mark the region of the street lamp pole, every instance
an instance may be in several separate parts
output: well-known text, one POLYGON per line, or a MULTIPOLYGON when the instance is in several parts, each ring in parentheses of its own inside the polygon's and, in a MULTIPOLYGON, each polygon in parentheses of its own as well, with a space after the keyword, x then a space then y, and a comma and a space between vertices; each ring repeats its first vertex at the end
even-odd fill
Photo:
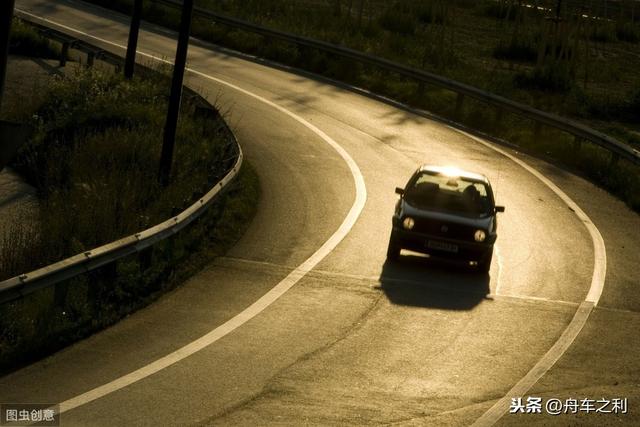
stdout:
POLYGON ((0 2, 0 79, 0 107, 2 102, 6 72, 9 50, 10 29, 14 10, 14 0, 6 0, 0 2))
POLYGON ((159 182, 164 186, 169 185, 174 149, 178 117, 182 92, 183 80, 185 71, 190 29, 192 18, 194 0, 184 0, 181 17, 180 30, 174 66, 170 98, 164 132, 159 174, 159 182))
POLYGON ((556 7, 556 19, 560 20, 562 9, 562 0, 557 0, 556 7))
POLYGON ((132 79, 134 72, 136 54, 138 38, 140 25, 142 12, 142 6, 143 0, 135 0, 134 2, 127 47, 125 66, 124 70, 124 74, 127 79, 132 79))

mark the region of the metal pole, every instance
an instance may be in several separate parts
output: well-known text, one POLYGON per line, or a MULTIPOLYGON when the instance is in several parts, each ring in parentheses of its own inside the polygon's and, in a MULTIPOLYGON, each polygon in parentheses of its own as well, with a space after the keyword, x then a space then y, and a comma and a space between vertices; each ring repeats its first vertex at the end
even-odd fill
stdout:
POLYGON ((134 72, 137 45, 142 11, 142 6, 143 0, 135 0, 134 2, 129 35, 126 57, 124 74, 127 79, 132 79, 134 72))
POLYGON ((557 0, 556 9, 556 19, 559 19, 561 15, 562 5, 562 0, 557 0))
POLYGON ((183 79, 185 70, 189 38, 190 28, 192 17, 194 0, 184 0, 181 18, 179 38, 176 53, 170 98, 164 132, 162 151, 160 162, 159 181, 164 186, 168 185, 170 178, 178 117, 182 92, 183 79))
POLYGON ((6 68, 8 59, 9 49, 10 29, 13 15, 14 5, 14 0, 0 1, 0 78, 0 107, 2 102, 6 72, 6 68))

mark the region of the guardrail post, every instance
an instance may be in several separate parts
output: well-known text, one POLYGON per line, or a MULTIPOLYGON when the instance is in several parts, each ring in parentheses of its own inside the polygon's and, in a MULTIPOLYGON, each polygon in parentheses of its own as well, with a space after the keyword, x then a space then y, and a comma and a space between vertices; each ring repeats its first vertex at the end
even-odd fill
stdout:
POLYGON ((139 252, 138 260, 141 273, 142 272, 143 272, 150 268, 152 263, 153 255, 153 247, 151 246, 139 252))
POLYGON ((534 120, 534 132, 533 134, 534 142, 538 142, 536 141, 539 140, 542 129, 542 126, 540 122, 536 120, 535 122, 534 120))
POLYGON ((612 152, 611 155, 608 166, 608 171, 610 172, 616 167, 618 162, 620 158, 619 154, 612 152))
POLYGON ((497 106, 496 113, 494 119, 494 129, 499 132, 502 126, 503 116, 503 109, 498 107, 497 106))
POLYGON ((310 48, 306 46, 302 45, 297 45, 298 58, 297 60, 299 64, 306 67, 310 67, 311 71, 313 71, 314 65, 312 59, 312 52, 310 48))
POLYGON ((273 43, 273 42, 272 38, 266 35, 263 35, 262 39, 263 41, 262 46, 265 52, 266 52, 266 49, 269 49, 273 43))
POLYGON ((419 107, 423 107, 425 105, 423 101, 424 100, 425 92, 425 82, 421 80, 419 82, 418 80, 418 85, 416 91, 416 95, 415 100, 417 104, 419 107))
POLYGON ((225 145, 224 153, 223 157, 224 155, 223 169, 222 173, 225 173, 232 168, 235 163, 236 159, 235 158, 235 148, 230 144, 225 145))
POLYGON ((115 280, 117 276, 117 268, 118 262, 119 261, 115 260, 101 268, 104 278, 111 281, 111 280, 115 280))
POLYGON ((95 56, 96 56, 95 52, 89 52, 87 55, 87 67, 91 68, 92 67, 93 67, 95 60, 95 56))
POLYGON ((7 62, 8 58, 9 44, 9 37, 13 14, 14 6, 14 0, 6 0, 1 3, 0 10, 0 33, 0 105, 2 101, 7 62))
POLYGON ((57 283, 54 287, 54 306, 58 308, 64 307, 68 293, 69 283, 68 281, 64 281, 57 283))
POLYGON ((96 308, 98 305, 98 300, 102 294, 101 289, 102 287, 98 280, 96 280, 96 271, 92 271, 88 273, 87 282, 87 304, 92 307, 96 308))
POLYGON ((60 67, 64 67, 66 65, 68 54, 69 54, 70 42, 63 42, 62 47, 59 63, 60 67))
POLYGON ((464 98, 464 94, 460 93, 458 93, 456 99, 456 101, 454 115, 456 119, 459 119, 461 114, 464 98))
POLYGON ((583 138, 579 137, 580 136, 575 136, 573 142, 572 140, 571 147, 572 151, 576 153, 580 151, 582 144, 583 138))
POLYGON ((108 282, 113 282, 117 276, 117 260, 116 260, 94 270, 88 271, 87 282, 88 290, 87 294, 88 304, 89 304, 97 308, 101 302, 100 300, 104 298, 107 291, 113 289, 112 283, 105 283, 108 282))

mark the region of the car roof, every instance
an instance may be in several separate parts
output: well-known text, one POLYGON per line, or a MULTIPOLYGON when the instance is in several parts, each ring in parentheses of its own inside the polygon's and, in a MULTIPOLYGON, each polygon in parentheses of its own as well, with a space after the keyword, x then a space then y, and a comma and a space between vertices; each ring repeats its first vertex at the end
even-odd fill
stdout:
POLYGON ((487 177, 481 174, 463 170, 455 167, 446 166, 442 166, 428 165, 424 164, 419 168, 419 172, 429 172, 444 175, 454 176, 463 178, 475 181, 483 182, 489 184, 487 177))

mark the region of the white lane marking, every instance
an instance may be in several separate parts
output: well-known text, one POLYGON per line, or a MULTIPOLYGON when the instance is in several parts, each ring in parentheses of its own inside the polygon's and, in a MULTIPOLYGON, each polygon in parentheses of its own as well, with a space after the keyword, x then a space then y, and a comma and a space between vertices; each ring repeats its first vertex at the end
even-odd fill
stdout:
POLYGON ((499 295, 499 291, 501 283, 501 280, 503 268, 503 261, 499 248, 498 244, 494 244, 494 249, 497 260, 497 264, 498 272, 496 282, 495 295, 499 295))
POLYGON ((604 286, 606 274, 606 251, 603 239, 599 231, 590 219, 575 202, 551 181, 531 166, 506 151, 470 134, 447 124, 450 129, 459 132, 508 158, 526 170, 542 182, 549 188, 570 208, 586 227, 592 239, 594 252, 594 267, 590 287, 585 300, 581 303, 572 319, 560 337, 525 376, 521 379, 501 398, 488 410, 471 425, 475 427, 487 427, 492 426, 508 411, 511 397, 520 397, 525 395, 529 389, 544 376, 566 351, 574 341, 584 326, 590 314, 599 301, 604 286))
MULTIPOLYGON (((273 288, 250 306, 234 317, 205 335, 175 351, 143 367, 120 377, 110 382, 60 403, 60 414, 100 398, 145 378, 175 363, 192 355, 222 338, 241 326, 264 310, 290 289, 331 252, 351 230, 364 207, 367 195, 363 176, 356 163, 342 147, 324 132, 301 117, 265 98, 225 81, 188 68, 190 72, 227 86, 264 103, 272 107, 306 127, 317 135, 337 152, 347 164, 354 179, 356 193, 354 203, 341 225, 321 247, 273 288)), ((124 49, 124 46, 88 34, 56 22, 19 10, 22 13, 87 37, 124 49)), ((137 53, 154 60, 170 63, 169 61, 141 52, 137 53)))

